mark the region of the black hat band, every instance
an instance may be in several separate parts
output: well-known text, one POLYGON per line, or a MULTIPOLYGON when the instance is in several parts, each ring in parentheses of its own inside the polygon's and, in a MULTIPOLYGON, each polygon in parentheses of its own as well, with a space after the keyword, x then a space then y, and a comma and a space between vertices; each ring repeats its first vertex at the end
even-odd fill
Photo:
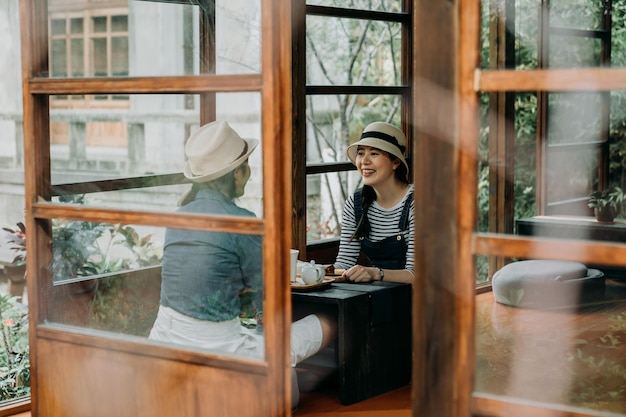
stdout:
POLYGON ((381 132, 375 131, 363 132, 360 139, 371 137, 383 140, 398 147, 402 154, 404 154, 406 147, 399 144, 398 140, 394 136, 381 132))

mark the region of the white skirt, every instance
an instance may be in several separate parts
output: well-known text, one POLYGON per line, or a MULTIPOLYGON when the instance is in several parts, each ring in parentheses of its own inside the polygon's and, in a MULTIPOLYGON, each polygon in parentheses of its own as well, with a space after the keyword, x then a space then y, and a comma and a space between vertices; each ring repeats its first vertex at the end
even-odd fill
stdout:
MULTIPOLYGON (((150 340, 165 342, 232 354, 237 354, 262 359, 264 355, 264 338, 262 333, 243 327, 238 318, 222 322, 215 322, 197 319, 180 313, 168 307, 160 306, 157 317, 149 336, 150 340)), ((310 315, 293 323, 291 327, 291 365, 294 366, 319 351, 322 341, 322 328, 318 318, 314 315, 310 315)))

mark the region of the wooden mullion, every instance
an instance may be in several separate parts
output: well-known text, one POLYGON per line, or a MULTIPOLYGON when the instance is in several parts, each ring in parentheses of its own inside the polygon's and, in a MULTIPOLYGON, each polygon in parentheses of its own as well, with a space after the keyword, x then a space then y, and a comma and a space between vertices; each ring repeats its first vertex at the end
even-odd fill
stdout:
MULTIPOLYGON (((222 354, 212 354, 206 351, 202 352, 195 350, 190 346, 181 345, 178 349, 150 344, 146 344, 143 340, 133 336, 121 334, 110 334, 106 337, 101 331, 58 323, 47 323, 39 328, 41 338, 102 349, 109 351, 125 352, 142 356, 151 356, 217 368, 234 370, 239 372, 263 375, 267 374, 267 364, 243 357, 227 357, 222 354)), ((70 287, 74 284, 62 284, 55 287, 59 289, 65 286, 70 287)))
POLYGON ((412 391, 413 415, 423 417, 457 417, 471 415, 471 395, 474 379, 475 356, 474 339, 474 265, 470 247, 472 232, 475 228, 476 210, 478 119, 477 94, 474 88, 475 72, 479 65, 480 3, 474 0, 462 0, 450 3, 417 0, 413 2, 414 115, 412 119, 416 122, 413 153, 415 172, 415 206, 420 208, 415 217, 415 280, 413 284, 413 346, 412 391), (455 226, 442 228, 442 221, 455 226), (434 324, 432 316, 445 325, 434 324))
MULTIPOLYGON (((208 0, 200 10, 199 16, 200 62, 200 74, 206 74, 212 76, 216 76, 216 17, 215 2, 208 0)), ((200 125, 216 120, 216 96, 214 91, 206 91, 200 95, 200 125)))
MULTIPOLYGON (((37 372, 38 366, 37 326, 46 320, 49 307, 49 300, 44 294, 51 285, 51 278, 44 267, 51 261, 51 251, 49 245, 51 238, 51 230, 49 222, 38 221, 33 214, 33 204, 38 196, 49 199, 51 182, 50 165, 49 101, 47 96, 35 96, 28 81, 36 76, 47 75, 49 66, 48 55, 48 1, 20 0, 20 17, 22 52, 22 88, 23 106, 25 221, 28 238, 26 242, 28 256, 26 272, 28 279, 27 287, 29 303, 29 358, 31 369, 31 398, 36 398, 40 390, 40 386, 37 372)), ((40 415, 36 402, 32 402, 32 415, 40 415)))
POLYGON ((292 59, 293 63, 292 78, 292 118, 293 122, 292 129, 292 168, 293 174, 292 187, 293 191, 292 200, 293 207, 292 218, 293 225, 292 238, 292 247, 299 249, 299 259, 304 260, 308 259, 307 250, 307 175, 312 174, 306 162, 307 136, 306 98, 307 94, 306 77, 306 1, 302 0, 292 1, 292 59))
POLYGON ((29 81, 29 91, 33 94, 48 94, 53 95, 106 93, 107 94, 190 94, 208 92, 229 92, 260 91, 262 83, 261 76, 257 74, 245 75, 210 75, 206 74, 195 76, 140 77, 50 79, 46 78, 35 78, 29 81))
POLYGON ((290 358, 291 317, 291 296, 290 289, 285 280, 289 273, 288 253, 292 245, 292 219, 293 153, 291 148, 293 141, 293 101, 292 81, 293 77, 292 40, 292 2, 285 1, 261 0, 262 16, 261 38, 262 42, 261 65, 263 76, 263 85, 261 101, 262 115, 261 119, 263 151, 263 206, 265 219, 270 227, 264 228, 263 253, 264 297, 263 314, 264 318, 265 358, 268 364, 267 388, 269 411, 265 414, 280 416, 290 414, 292 393, 290 358))
MULTIPOLYGON (((400 53, 401 55, 401 75, 400 84, 409 88, 402 94, 401 98, 402 102, 401 107, 401 130, 405 133, 407 140, 407 144, 405 154, 410 157, 414 148, 413 115, 413 78, 413 52, 412 48, 413 40, 413 21, 410 19, 403 23, 402 28, 400 53)), ((410 0, 403 0, 402 10, 410 17, 413 13, 413 2, 410 0)), ((413 172, 412 157, 410 163, 408 160, 411 176, 413 172)))
POLYGON ((127 210, 89 206, 41 202, 33 204, 32 210, 33 216, 39 219, 51 219, 58 218, 82 221, 129 224, 138 225, 146 225, 196 230, 202 230, 242 234, 263 235, 265 228, 263 220, 253 217, 244 217, 222 216, 147 211, 127 210))
MULTIPOLYGON (((488 231, 496 233, 513 233, 514 206, 515 132, 514 125, 514 93, 508 92, 491 92, 489 96, 489 219, 488 231)), ((490 2, 490 64, 493 69, 511 69, 515 66, 514 53, 515 9, 513 0, 497 1, 490 2)), ((504 266, 509 260, 498 257, 489 257, 488 264, 488 276, 492 277, 493 273, 504 266)))
POLYGON ((585 91, 595 92, 600 91, 626 90, 626 68, 585 68, 583 69, 547 69, 518 71, 514 70, 485 70, 477 71, 476 86, 478 90, 486 92, 497 91, 551 91, 555 92, 570 91, 580 92, 585 91))
POLYGON ((526 259, 549 259, 574 261, 586 264, 613 266, 626 266, 626 244, 621 243, 603 242, 602 243, 588 240, 574 240, 547 238, 522 237, 511 235, 480 233, 474 236, 472 244, 474 255, 492 255, 512 257, 526 259))

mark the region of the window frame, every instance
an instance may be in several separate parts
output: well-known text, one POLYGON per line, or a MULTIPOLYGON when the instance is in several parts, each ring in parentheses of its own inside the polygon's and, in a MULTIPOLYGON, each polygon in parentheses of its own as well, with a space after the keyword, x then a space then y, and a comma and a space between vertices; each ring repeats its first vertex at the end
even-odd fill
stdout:
POLYGON ((412 114, 412 51, 410 47, 412 28, 412 1, 402 0, 403 11, 399 13, 302 4, 305 0, 294 6, 294 18, 293 29, 294 35, 293 110, 294 129, 293 138, 294 155, 301 156, 293 164, 294 180, 293 184, 294 194, 293 242, 300 251, 300 259, 309 259, 313 256, 326 263, 332 263, 338 247, 339 237, 317 240, 307 241, 307 176, 343 172, 357 170, 347 157, 342 161, 319 163, 307 163, 306 158, 307 128, 310 124, 306 117, 306 97, 322 95, 397 95, 401 97, 401 128, 407 136, 407 155, 411 155, 412 143, 412 136, 410 118, 412 114), (346 18, 400 23, 402 27, 400 75, 400 85, 392 86, 366 85, 318 85, 308 84, 306 80, 306 16, 317 16, 329 18, 346 18), (329 253, 320 254, 319 248, 333 247, 329 253))
MULTIPOLYGON (((203 381, 207 386, 216 385, 200 401, 205 402, 229 384, 239 384, 231 376, 235 372, 253 388, 249 400, 256 404, 258 413, 265 408, 269 414, 288 414, 291 388, 286 337, 289 327, 290 290, 281 278, 289 273, 289 264, 281 254, 289 252, 291 233, 291 166, 283 161, 291 161, 291 150, 288 145, 292 123, 290 111, 291 87, 291 66, 289 44, 281 41, 290 37, 289 3, 261 0, 262 42, 261 73, 248 75, 212 75, 215 65, 211 32, 215 27, 213 3, 202 0, 192 4, 202 6, 200 49, 209 51, 202 62, 201 75, 160 77, 116 77, 61 79, 48 78, 48 11, 46 2, 21 1, 20 18, 22 34, 22 53, 24 110, 26 223, 29 232, 27 269, 30 280, 28 287, 30 320, 29 327, 32 371, 31 408, 33 415, 63 413, 53 400, 50 388, 63 397, 65 405, 82 403, 75 389, 67 390, 74 381, 66 380, 64 384, 53 384, 44 390, 46 373, 55 365, 50 356, 39 353, 56 344, 77 349, 92 349, 117 358, 140 356, 181 368, 183 373, 206 376, 203 381), (110 335, 48 322, 51 294, 57 291, 45 269, 50 260, 50 222, 54 218, 192 229, 254 234, 264 236, 263 264, 266 295, 264 312, 266 355, 262 360, 250 360, 156 345, 125 336, 110 335), (215 119, 215 93, 236 91, 259 92, 262 101, 263 173, 264 217, 259 219, 160 213, 143 210, 107 209, 55 204, 50 199, 59 190, 122 189, 141 186, 146 178, 135 178, 89 183, 52 185, 50 167, 49 97, 53 95, 122 94, 199 94, 201 98, 201 125, 215 119)), ((247 405, 232 397, 230 401, 234 414, 251 412, 247 405)), ((171 409, 158 411, 168 414, 177 414, 181 404, 170 403, 164 395, 161 400, 171 409)), ((179 181, 181 176, 149 177, 157 182, 179 181)), ((70 364, 71 359, 64 356, 55 359, 70 364)), ((127 366, 141 365, 132 359, 127 366)), ((121 378, 118 385, 131 382, 121 378)), ((128 386, 129 393, 136 390, 128 386)))

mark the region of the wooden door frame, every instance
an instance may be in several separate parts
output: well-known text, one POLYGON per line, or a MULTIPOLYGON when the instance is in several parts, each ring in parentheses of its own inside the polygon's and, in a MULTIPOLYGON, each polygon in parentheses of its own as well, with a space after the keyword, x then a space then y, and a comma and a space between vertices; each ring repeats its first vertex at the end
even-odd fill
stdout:
MULTIPOLYGON (((98 416, 147 413, 185 416, 212 415, 289 415, 291 396, 289 347, 291 291, 281 278, 290 272, 286 254, 291 246, 291 9, 289 2, 261 0, 262 71, 260 75, 155 77, 80 79, 48 79, 48 10, 46 0, 20 0, 20 21, 22 29, 22 67, 24 115, 26 223, 29 232, 27 270, 30 319, 31 389, 31 415, 61 416, 83 414, 98 416), (57 218, 229 231, 245 231, 263 236, 266 303, 264 307, 266 355, 262 362, 207 354, 188 349, 174 349, 129 337, 106 335, 93 331, 47 322, 51 309, 52 278, 46 268, 51 257, 49 220, 57 218), (212 120, 215 92, 258 91, 262 98, 262 141, 264 190, 264 219, 195 218, 191 216, 127 210, 112 210, 84 207, 80 210, 50 203, 51 193, 48 96, 55 94, 82 94, 113 92, 130 94, 171 93, 204 95, 201 122, 212 120), (241 385, 246 386, 247 401, 240 400, 241 385), (101 399, 88 398, 86 391, 101 399), (116 383, 107 383, 107 376, 116 383)), ((203 37, 203 47, 211 49, 210 37, 203 37)), ((200 27, 211 28, 211 21, 205 21, 200 27)))

